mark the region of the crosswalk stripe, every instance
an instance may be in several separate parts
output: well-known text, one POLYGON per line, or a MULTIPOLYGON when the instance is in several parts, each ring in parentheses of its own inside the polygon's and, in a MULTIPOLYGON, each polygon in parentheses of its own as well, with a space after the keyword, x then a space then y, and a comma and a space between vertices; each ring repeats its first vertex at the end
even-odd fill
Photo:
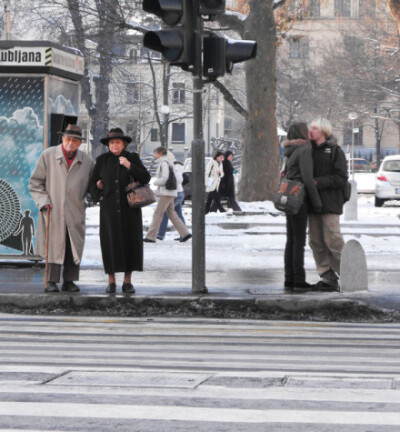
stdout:
POLYGON ((50 403, 46 404, 46 412, 41 404, 33 403, 18 403, 10 402, 6 403, 0 402, 0 415, 21 416, 92 418, 137 419, 189 421, 201 422, 206 421, 219 422, 262 423, 266 422, 279 423, 307 423, 330 424, 344 424, 400 426, 400 413, 387 413, 354 412, 316 411, 295 410, 288 412, 284 410, 254 410, 205 408, 178 407, 142 406, 109 405, 103 404, 100 411, 95 405, 87 404, 60 404, 50 403))
POLYGON ((68 422, 90 424, 95 419, 109 426, 134 420, 143 422, 135 430, 163 430, 163 422, 177 421, 182 430, 218 430, 220 424, 243 427, 260 424, 313 427, 317 431, 324 425, 335 428, 365 425, 370 430, 385 427, 397 432, 400 425, 400 325, 390 325, 208 320, 155 319, 151 321, 131 318, 112 319, 79 317, 24 317, 0 315, 0 431, 39 431, 42 418, 48 418, 48 430, 66 431, 68 422), (172 384, 166 388, 151 380, 146 384, 132 384, 139 375, 152 378, 164 374, 172 384), (184 375, 193 379, 203 376, 193 387, 182 388, 173 380, 184 375))

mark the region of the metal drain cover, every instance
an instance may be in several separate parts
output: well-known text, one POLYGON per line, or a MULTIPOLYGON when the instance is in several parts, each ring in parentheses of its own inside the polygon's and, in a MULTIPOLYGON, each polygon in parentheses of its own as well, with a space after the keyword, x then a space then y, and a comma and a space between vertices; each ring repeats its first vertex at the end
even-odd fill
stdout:
POLYGON ((190 374, 172 373, 134 372, 118 372, 96 371, 72 371, 46 384, 49 385, 87 386, 106 386, 129 387, 148 387, 171 388, 186 388, 191 389, 196 387, 206 380, 210 378, 210 374, 190 374))

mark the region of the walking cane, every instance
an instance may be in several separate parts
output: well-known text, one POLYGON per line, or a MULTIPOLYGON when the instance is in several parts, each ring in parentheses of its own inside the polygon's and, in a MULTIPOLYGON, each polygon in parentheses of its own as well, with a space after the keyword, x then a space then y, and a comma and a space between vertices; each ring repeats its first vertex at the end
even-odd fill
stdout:
POLYGON ((51 207, 49 205, 47 208, 47 215, 46 238, 46 242, 45 261, 45 289, 47 289, 48 285, 48 249, 49 239, 50 219, 50 211, 51 207))

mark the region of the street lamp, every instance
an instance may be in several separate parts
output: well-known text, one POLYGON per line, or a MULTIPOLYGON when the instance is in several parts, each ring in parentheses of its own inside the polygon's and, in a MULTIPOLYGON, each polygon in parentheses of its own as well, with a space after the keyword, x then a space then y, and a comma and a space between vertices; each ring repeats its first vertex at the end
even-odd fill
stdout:
POLYGON ((357 113, 353 112, 350 112, 348 116, 348 117, 352 122, 352 133, 351 152, 351 156, 352 160, 351 161, 352 179, 354 182, 354 122, 358 117, 357 113))
POLYGON ((344 210, 344 220, 358 220, 357 197, 357 184, 354 178, 354 122, 358 117, 357 113, 353 112, 349 112, 348 118, 352 121, 352 135, 351 156, 351 160, 352 180, 350 181, 351 185, 351 195, 350 199, 346 204, 344 210))

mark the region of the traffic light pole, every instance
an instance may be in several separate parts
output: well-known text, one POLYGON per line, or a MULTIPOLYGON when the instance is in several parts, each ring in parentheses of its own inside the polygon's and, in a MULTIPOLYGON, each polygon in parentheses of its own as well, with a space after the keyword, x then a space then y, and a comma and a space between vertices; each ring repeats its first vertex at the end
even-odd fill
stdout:
MULTIPOLYGON (((193 237, 192 242, 192 293, 208 293, 205 282, 205 183, 204 178, 205 166, 205 146, 203 136, 202 111, 202 97, 203 91, 202 68, 202 37, 203 25, 201 17, 194 13, 193 23, 195 46, 195 62, 193 74, 193 133, 194 139, 192 142, 192 233, 193 237)), ((197 12, 199 0, 193 0, 193 9, 197 12)))

